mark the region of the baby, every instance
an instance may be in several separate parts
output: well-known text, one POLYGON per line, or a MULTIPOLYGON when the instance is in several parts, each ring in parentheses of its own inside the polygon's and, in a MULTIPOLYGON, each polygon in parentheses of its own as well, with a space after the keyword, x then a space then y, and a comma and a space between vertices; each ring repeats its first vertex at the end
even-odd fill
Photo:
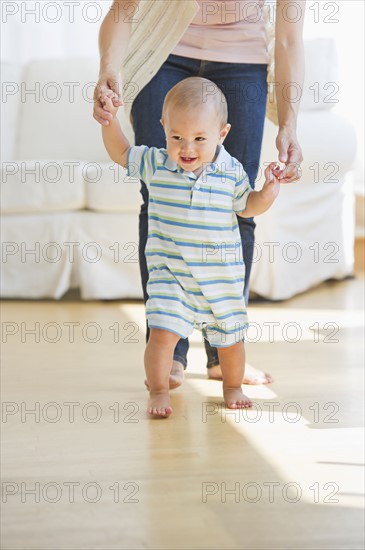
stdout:
POLYGON ((113 118, 110 124, 102 127, 103 142, 112 160, 127 168, 128 175, 144 180, 149 190, 149 229, 146 256, 149 273, 147 289, 149 298, 146 304, 146 314, 150 335, 145 352, 145 369, 150 396, 147 412, 154 417, 168 417, 172 412, 169 396, 169 377, 175 346, 180 338, 187 338, 195 328, 199 328, 212 346, 217 347, 223 376, 223 394, 226 407, 233 409, 250 407, 252 403, 242 392, 241 386, 245 366, 244 333, 248 325, 243 290, 245 276, 241 241, 236 216, 251 217, 262 213, 269 208, 279 193, 281 172, 276 163, 272 163, 265 169, 265 183, 261 191, 252 190, 242 165, 225 150, 223 143, 231 127, 227 122, 227 103, 220 89, 207 79, 192 77, 181 81, 170 90, 164 101, 161 121, 166 135, 166 149, 149 148, 145 146, 131 146, 121 129, 116 115, 118 108, 113 105, 113 92, 104 96, 105 109, 111 112, 113 118))

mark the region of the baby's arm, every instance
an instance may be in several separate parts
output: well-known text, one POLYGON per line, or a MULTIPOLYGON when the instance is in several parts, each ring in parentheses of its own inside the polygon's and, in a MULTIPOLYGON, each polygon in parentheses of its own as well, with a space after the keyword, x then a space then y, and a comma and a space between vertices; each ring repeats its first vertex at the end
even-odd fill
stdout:
POLYGON ((125 168, 127 164, 128 151, 131 146, 128 140, 122 131, 118 120, 116 116, 119 107, 114 107, 111 97, 105 95, 102 99, 105 103, 105 110, 109 111, 113 116, 113 117, 108 126, 102 126, 102 135, 104 144, 111 159, 125 168))
POLYGON ((276 162, 273 162, 265 169, 265 183, 260 191, 251 191, 248 197, 245 210, 237 213, 241 217, 249 218, 263 213, 269 209, 278 195, 280 188, 280 183, 279 176, 281 171, 276 162))

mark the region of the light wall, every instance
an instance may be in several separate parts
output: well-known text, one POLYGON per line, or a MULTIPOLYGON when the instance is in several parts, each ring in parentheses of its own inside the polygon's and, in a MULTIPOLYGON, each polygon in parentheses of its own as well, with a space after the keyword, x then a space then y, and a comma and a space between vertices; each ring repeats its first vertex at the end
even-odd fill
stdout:
MULTIPOLYGON (((101 22, 112 3, 108 0, 101 1, 77 0, 47 0, 39 1, 22 0, 18 1, 1 1, 2 38, 1 59, 25 63, 33 58, 98 57, 98 33, 101 22)), ((363 170, 364 130, 363 124, 364 116, 364 35, 363 31, 364 11, 364 0, 338 0, 334 1, 320 0, 315 1, 307 0, 304 35, 306 39, 324 36, 333 37, 336 41, 338 53, 339 67, 338 90, 332 98, 339 99, 334 109, 352 122, 357 134, 358 146, 358 155, 353 176, 354 182, 359 192, 363 192, 364 187, 363 170)), ((328 87, 329 93, 335 89, 328 87)), ((272 5, 276 0, 269 0, 272 5)))

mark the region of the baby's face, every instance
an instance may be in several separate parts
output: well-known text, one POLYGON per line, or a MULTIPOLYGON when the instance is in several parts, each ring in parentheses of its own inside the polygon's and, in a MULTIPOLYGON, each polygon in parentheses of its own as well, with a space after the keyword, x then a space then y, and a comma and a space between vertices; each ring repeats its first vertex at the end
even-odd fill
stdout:
POLYGON ((229 131, 231 125, 227 124, 221 129, 220 127, 217 115, 211 106, 207 106, 189 111, 185 109, 167 106, 164 119, 161 121, 164 127, 166 136, 167 143, 166 147, 169 157, 185 170, 195 172, 198 176, 204 164, 214 161, 217 145, 221 144, 229 131))

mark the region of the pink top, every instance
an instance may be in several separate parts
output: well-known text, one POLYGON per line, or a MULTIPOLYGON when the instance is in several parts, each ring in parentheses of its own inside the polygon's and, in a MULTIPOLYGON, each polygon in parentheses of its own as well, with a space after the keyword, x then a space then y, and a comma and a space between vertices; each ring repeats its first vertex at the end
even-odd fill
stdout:
POLYGON ((221 62, 250 63, 268 63, 267 41, 264 18, 263 7, 265 0, 243 0, 239 1, 225 0, 220 1, 198 0, 200 9, 178 44, 171 53, 186 57, 221 62))

